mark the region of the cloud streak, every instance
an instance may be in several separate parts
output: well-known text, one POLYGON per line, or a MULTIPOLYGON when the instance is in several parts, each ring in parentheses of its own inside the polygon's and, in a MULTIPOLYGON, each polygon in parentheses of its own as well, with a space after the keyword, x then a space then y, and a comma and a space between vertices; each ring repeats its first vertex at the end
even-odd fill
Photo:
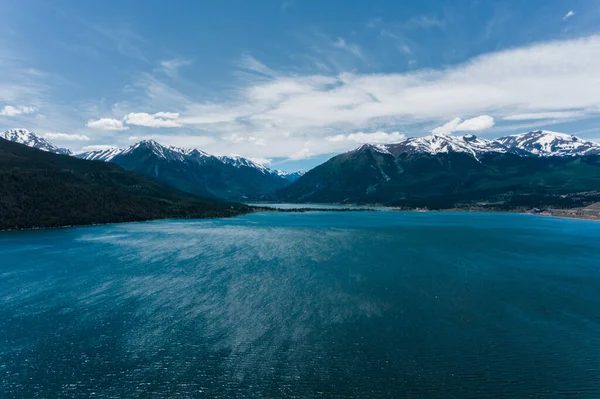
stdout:
POLYGON ((22 106, 15 106, 7 105, 0 109, 0 116, 16 116, 24 114, 28 114, 36 112, 38 110, 34 107, 22 106))
POLYGON ((124 121, 129 125, 133 125, 156 128, 173 128, 182 126, 183 125, 176 120, 180 117, 178 113, 164 112, 160 112, 153 114, 141 112, 143 113, 131 113, 125 116, 124 121))
POLYGON ((54 133, 53 133, 44 133, 43 137, 51 140, 68 141, 89 141, 90 139, 88 136, 79 134, 54 133))
POLYGON ((574 16, 575 14, 576 13, 572 10, 568 11, 563 17, 563 20, 566 20, 574 16))
POLYGON ((97 120, 88 120, 86 126, 93 129, 97 129, 111 131, 117 131, 128 130, 130 127, 124 126, 122 120, 107 118, 101 118, 97 120))
POLYGON ((275 71, 248 54, 238 66, 248 74, 220 100, 200 101, 173 88, 153 76, 143 76, 137 87, 146 91, 145 110, 175 109, 179 115, 175 118, 160 112, 123 112, 123 120, 99 120, 90 122, 115 130, 127 129, 124 124, 142 127, 186 127, 185 141, 190 142, 193 135, 214 137, 207 150, 219 153, 242 153, 246 156, 267 158, 282 157, 298 158, 344 150, 363 140, 396 140, 395 131, 410 131, 425 134, 431 125, 443 125, 433 130, 447 134, 457 131, 481 131, 492 127, 497 119, 509 123, 513 121, 582 118, 598 115, 600 72, 600 36, 594 35, 583 38, 552 41, 506 50, 487 53, 456 65, 438 69, 426 69, 400 73, 307 73, 275 71), (453 119, 456 115, 481 115, 467 120, 453 119), (351 133, 347 132, 383 132, 384 136, 365 136, 372 133, 351 133), (251 145, 250 139, 269 145, 251 145))
POLYGON ((480 131, 491 128, 495 123, 494 118, 488 115, 483 115, 465 120, 457 117, 451 120, 445 124, 431 130, 431 133, 445 135, 449 135, 455 132, 470 131, 480 131))
POLYGON ((383 144, 394 143, 399 142, 406 139, 406 135, 402 134, 398 132, 387 133, 382 131, 371 133, 365 133, 361 132, 345 135, 341 134, 327 137, 326 140, 333 142, 343 142, 347 141, 357 143, 366 143, 383 144))

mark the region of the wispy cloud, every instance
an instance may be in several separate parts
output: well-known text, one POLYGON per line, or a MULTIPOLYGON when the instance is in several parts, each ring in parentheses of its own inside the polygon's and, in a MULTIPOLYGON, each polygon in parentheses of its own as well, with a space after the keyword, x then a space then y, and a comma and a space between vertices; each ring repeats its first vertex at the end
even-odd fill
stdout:
POLYGON ((121 120, 109 118, 101 118, 97 120, 88 120, 86 126, 90 128, 103 130, 114 131, 120 131, 129 129, 129 127, 123 125, 123 121, 121 120))
POLYGON ((368 143, 381 144, 394 143, 399 142, 406 139, 406 135, 402 134, 398 132, 387 133, 382 131, 377 131, 379 132, 367 133, 359 132, 346 135, 342 134, 331 136, 326 137, 326 140, 333 142, 342 142, 347 141, 357 143, 368 143))
POLYGON ((126 57, 141 60, 147 62, 149 62, 140 46, 146 42, 142 37, 133 31, 125 27, 90 26, 90 27, 110 44, 106 48, 110 50, 113 50, 126 57))
POLYGON ((437 134, 447 135, 451 134, 455 132, 470 131, 480 131, 488 129, 495 125, 494 118, 488 115, 482 115, 480 116, 464 120, 458 117, 451 120, 445 124, 431 130, 432 133, 437 134))
POLYGON ((402 24, 405 28, 410 29, 419 29, 440 28, 444 28, 446 24, 444 20, 432 16, 426 15, 421 15, 412 18, 402 24))
POLYGON ((124 121, 129 125, 145 126, 146 127, 159 128, 163 127, 168 128, 180 127, 183 125, 176 120, 180 117, 178 113, 164 112, 160 112, 153 114, 141 112, 143 113, 130 113, 124 117, 124 121))
POLYGON ((176 77, 178 71, 181 67, 191 65, 193 61, 185 59, 179 59, 175 58, 175 59, 164 60, 160 62, 161 70, 166 74, 171 77, 176 77))
POLYGON ((576 13, 572 10, 569 11, 564 15, 562 19, 565 20, 566 20, 574 16, 575 14, 576 13))
POLYGON ((265 146, 267 142, 263 139, 252 136, 247 136, 236 134, 235 133, 228 136, 225 136, 224 139, 230 141, 234 143, 248 143, 260 146, 265 146))
POLYGON ((272 164, 272 160, 273 159, 257 157, 259 158, 250 158, 251 161, 257 164, 262 165, 269 166, 272 164))
POLYGON ((43 137, 51 140, 66 141, 88 141, 91 139, 86 135, 77 134, 55 133, 44 133, 43 137))
POLYGON ((510 115, 503 118, 504 120, 513 121, 533 120, 550 119, 562 119, 584 117, 587 113, 584 111, 556 111, 552 112, 542 112, 510 115))
POLYGON ((14 116, 33 113, 37 111, 37 108, 33 107, 25 106, 15 106, 7 105, 0 109, 0 115, 3 116, 14 116))
POLYGON ((588 118, 600 103, 600 95, 594 83, 600 81, 600 59, 594 55, 600 53, 600 35, 578 39, 553 41, 485 54, 460 64, 440 69, 424 69, 401 73, 339 73, 305 74, 272 69, 252 56, 245 56, 240 67, 250 72, 219 100, 199 101, 151 75, 141 75, 134 88, 144 94, 136 104, 122 107, 123 111, 104 121, 93 121, 87 126, 122 130, 133 124, 138 127, 180 127, 186 132, 159 136, 173 145, 207 145, 206 150, 221 154, 242 153, 246 156, 269 158, 279 157, 299 159, 348 149, 360 142, 390 142, 402 140, 399 131, 418 135, 427 133, 431 126, 446 124, 433 130, 440 132, 479 131, 493 127, 495 120, 513 121, 528 120, 541 123, 549 120, 588 118), (457 115, 481 115, 467 120, 452 119, 457 115), (173 117, 168 117, 160 110, 170 110, 173 117))
POLYGON ((245 54, 242 58, 240 62, 238 63, 238 67, 242 70, 263 75, 267 77, 271 77, 276 75, 275 71, 274 71, 256 59, 256 58, 249 54, 245 54))
POLYGON ((335 41, 332 44, 333 47, 346 51, 357 57, 361 59, 364 59, 365 57, 362 50, 360 46, 356 44, 346 42, 346 40, 340 37, 335 41))

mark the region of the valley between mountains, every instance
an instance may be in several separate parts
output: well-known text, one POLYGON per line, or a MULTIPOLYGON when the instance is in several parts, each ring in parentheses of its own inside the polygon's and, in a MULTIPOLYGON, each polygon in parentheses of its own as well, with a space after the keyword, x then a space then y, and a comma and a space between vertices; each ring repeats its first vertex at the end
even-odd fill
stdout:
POLYGON ((124 149, 112 148, 105 150, 74 154, 25 129, 13 129, 0 134, 2 148, 2 172, 0 204, 3 216, 3 228, 33 227, 21 213, 35 214, 48 221, 39 226, 72 224, 72 219, 60 220, 66 213, 53 215, 53 209, 65 207, 54 199, 45 206, 21 198, 44 198, 50 188, 38 180, 48 177, 48 165, 58 168, 50 181, 73 190, 73 197, 86 198, 87 204, 70 203, 79 216, 85 214, 94 191, 108 181, 104 177, 97 179, 95 173, 122 174, 125 179, 144 179, 139 187, 153 186, 152 200, 164 208, 134 212, 126 211, 116 204, 139 194, 131 191, 132 185, 109 183, 114 205, 101 207, 106 213, 98 217, 76 219, 77 224, 172 217, 219 216, 246 212, 243 206, 233 204, 250 201, 305 203, 379 204, 406 210, 441 210, 522 211, 572 217, 599 218, 600 211, 600 145, 572 135, 540 130, 489 140, 472 135, 457 136, 433 134, 384 145, 365 144, 351 151, 337 155, 306 173, 302 171, 292 173, 274 170, 245 158, 211 155, 201 150, 165 146, 153 140, 145 140, 124 149), (203 213, 188 207, 195 202, 205 207, 203 213), (70 180, 74 176, 82 177, 74 186, 70 180), (166 196, 170 205, 165 207, 166 196))

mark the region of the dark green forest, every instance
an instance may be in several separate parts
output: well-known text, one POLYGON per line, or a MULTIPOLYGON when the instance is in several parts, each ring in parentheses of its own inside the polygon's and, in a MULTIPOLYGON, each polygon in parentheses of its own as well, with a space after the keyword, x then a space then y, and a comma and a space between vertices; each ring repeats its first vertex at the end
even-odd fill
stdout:
POLYGON ((125 171, 119 166, 109 163, 82 160, 70 156, 48 153, 19 144, 0 139, 0 230, 15 229, 136 221, 170 218, 208 218, 233 216, 248 212, 249 208, 243 205, 198 197, 169 188, 137 173, 125 171))

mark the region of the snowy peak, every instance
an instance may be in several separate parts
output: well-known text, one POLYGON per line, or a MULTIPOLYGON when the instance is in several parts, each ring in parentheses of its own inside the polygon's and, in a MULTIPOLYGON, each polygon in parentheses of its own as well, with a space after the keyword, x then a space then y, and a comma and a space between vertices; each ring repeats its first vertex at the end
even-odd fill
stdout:
POLYGON ((122 151, 119 155, 123 155, 141 151, 147 151, 162 159, 170 161, 183 161, 187 159, 190 151, 185 149, 163 145, 154 140, 143 140, 122 151))
POLYGON ((496 142, 478 137, 470 134, 462 136, 457 136, 434 134, 427 136, 407 139, 399 143, 384 146, 386 150, 394 155, 420 153, 437 154, 455 152, 471 154, 476 158, 482 154, 491 152, 502 153, 507 152, 507 149, 502 145, 496 142))
POLYGON ((105 149, 81 153, 74 155, 78 158, 88 160, 93 160, 107 162, 111 160, 116 156, 121 154, 124 150, 114 147, 105 149))
POLYGON ((407 139, 395 144, 381 145, 365 144, 354 151, 359 151, 368 149, 397 156, 404 154, 429 153, 433 155, 443 153, 467 153, 478 159, 484 153, 509 153, 521 156, 571 156, 600 155, 600 144, 584 140, 574 135, 541 130, 503 137, 495 140, 484 139, 471 134, 460 136, 433 134, 426 136, 407 139))
POLYGON ((10 129, 0 134, 0 138, 25 145, 44 151, 59 154, 70 155, 71 151, 65 148, 60 148, 45 139, 26 129, 10 129))
POLYGON ((600 154, 600 144, 584 140, 576 136, 562 133, 541 130, 501 137, 495 141, 506 147, 512 152, 520 150, 536 156, 572 156, 595 155, 600 154))
POLYGON ((287 172, 279 170, 272 170, 272 173, 273 172, 279 176, 291 182, 293 182, 297 180, 305 174, 306 172, 302 170, 293 172, 287 172))
POLYGON ((245 167, 249 167, 257 169, 265 173, 270 173, 273 171, 262 165, 245 158, 237 156, 220 156, 218 157, 223 163, 231 165, 237 168, 245 167))
POLYGON ((290 172, 285 172, 271 169, 263 165, 239 156, 214 156, 198 149, 188 149, 169 146, 165 146, 154 140, 143 140, 133 145, 126 149, 112 148, 81 153, 75 156, 82 159, 110 162, 117 156, 138 153, 150 153, 164 160, 181 162, 192 161, 203 163, 211 160, 232 166, 238 169, 245 167, 251 168, 257 170, 266 175, 278 176, 289 181, 294 181, 305 173, 304 171, 290 172))
POLYGON ((249 159, 237 156, 220 156, 217 158, 223 162, 223 163, 231 165, 237 168, 247 167, 256 169, 260 171, 264 174, 272 175, 280 177, 292 182, 296 180, 306 173, 304 171, 286 172, 281 170, 271 169, 262 164, 260 164, 249 159))

